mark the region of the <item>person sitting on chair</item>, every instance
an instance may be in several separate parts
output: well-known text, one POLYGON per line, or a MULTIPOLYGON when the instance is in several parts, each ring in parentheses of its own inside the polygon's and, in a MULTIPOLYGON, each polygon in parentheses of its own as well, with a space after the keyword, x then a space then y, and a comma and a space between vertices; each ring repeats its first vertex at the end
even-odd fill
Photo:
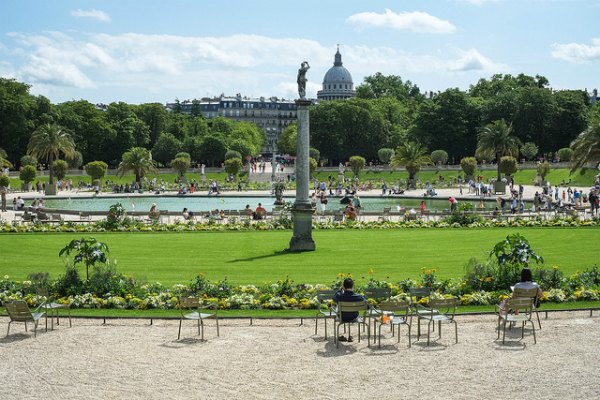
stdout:
POLYGON ((255 220, 259 220, 263 219, 266 215, 267 211, 266 210, 262 205, 261 203, 258 203, 258 206, 255 211, 253 215, 253 217, 255 220))
MULTIPOLYGON (((355 293, 353 289, 354 287, 354 282, 352 278, 345 278, 343 282, 342 287, 334 295, 333 299, 336 303, 341 301, 344 302, 358 302, 366 300, 364 296, 355 293)), ((351 322, 358 318, 359 314, 358 312, 343 312, 342 315, 342 322, 351 322)), ((343 335, 338 338, 341 341, 345 341, 352 342, 353 338, 350 336, 346 339, 343 335)))
POLYGON ((532 277, 532 271, 528 268, 523 268, 521 272, 521 280, 512 287, 513 293, 515 289, 532 289, 537 288, 537 296, 534 302, 535 307, 539 307, 539 300, 543 294, 542 290, 537 283, 533 282, 532 277))

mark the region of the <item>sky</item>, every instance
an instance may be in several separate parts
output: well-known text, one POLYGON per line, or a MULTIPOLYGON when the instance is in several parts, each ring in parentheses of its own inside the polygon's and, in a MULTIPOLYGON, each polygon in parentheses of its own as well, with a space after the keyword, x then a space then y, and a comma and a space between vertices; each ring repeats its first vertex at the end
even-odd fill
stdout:
POLYGON ((544 75, 554 89, 591 89, 600 87, 600 0, 276 0, 159 0, 8 0, 0 2, 0 77, 11 78, 31 85, 31 94, 47 96, 53 103, 84 99, 96 104, 122 101, 133 104, 181 100, 224 95, 231 96, 297 98, 296 74, 301 62, 307 60, 312 68, 308 71, 307 97, 315 98, 327 70, 332 67, 337 46, 356 86, 373 74, 396 75, 415 84, 423 91, 440 91, 455 87, 465 90, 482 78, 488 78, 495 74, 513 74, 544 75))

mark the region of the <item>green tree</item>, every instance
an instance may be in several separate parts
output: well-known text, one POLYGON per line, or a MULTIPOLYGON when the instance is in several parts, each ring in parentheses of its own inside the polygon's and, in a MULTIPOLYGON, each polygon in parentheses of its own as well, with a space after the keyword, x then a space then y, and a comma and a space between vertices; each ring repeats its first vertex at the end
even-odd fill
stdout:
POLYGON ((437 165, 440 164, 445 164, 448 160, 448 154, 446 151, 442 150, 434 150, 431 154, 431 158, 433 163, 437 165))
POLYGON ((36 178, 37 173, 36 168, 30 165, 26 165, 20 170, 19 177, 20 180, 27 184, 31 182, 36 178))
POLYGON ((175 156, 175 158, 184 158, 188 160, 189 161, 191 161, 191 155, 189 153, 185 152, 178 152, 175 156))
POLYGON ((181 142, 173 135, 169 133, 162 133, 159 137, 152 149, 152 154, 154 159, 161 164, 166 165, 174 158, 176 153, 180 152, 182 148, 181 142))
POLYGON ((366 164, 366 159, 360 156, 351 156, 349 159, 349 163, 352 170, 355 176, 357 177, 359 176, 361 171, 364 167, 366 164))
POLYGON ((500 158, 499 167, 500 171, 505 174, 507 175, 511 175, 515 174, 518 170, 518 166, 516 158, 515 158, 511 156, 504 156, 500 158))
POLYGON ((419 100, 425 99, 419 88, 408 80, 404 82, 400 76, 392 75, 387 76, 378 72, 374 75, 368 76, 364 78, 364 82, 356 88, 356 93, 357 97, 365 99, 373 99, 385 97, 392 97, 402 101, 411 98, 419 100))
POLYGON ((321 159, 319 150, 313 147, 310 147, 309 150, 309 157, 311 157, 318 161, 321 159))
POLYGON ((180 177, 183 177, 190 167, 190 159, 185 157, 176 157, 176 158, 172 160, 170 164, 173 169, 175 169, 180 177))
POLYGON ((378 157, 381 162, 385 164, 389 163, 393 157, 395 153, 393 149, 389 148, 382 148, 378 150, 378 157))
POLYGON ((239 158, 230 158, 225 160, 224 165, 225 170, 228 174, 232 175, 237 179, 238 174, 242 168, 243 166, 242 160, 239 158))
POLYGON ((431 157, 429 156, 427 148, 416 142, 409 141, 397 148, 390 164, 392 167, 396 167, 400 166, 405 167, 409 175, 409 181, 412 187, 415 188, 415 181, 417 173, 419 172, 422 166, 431 165, 432 163, 431 157))
POLYGON ((6 151, 4 149, 0 148, 0 167, 6 168, 10 168, 13 166, 11 162, 8 160, 8 156, 6 151))
POLYGON ((14 79, 0 78, 0 143, 7 153, 5 159, 15 161, 26 152, 27 144, 34 126, 34 119, 37 112, 37 104, 34 96, 29 94, 30 85, 24 83, 18 82, 14 79))
POLYGON ((571 148, 573 151, 571 162, 571 172, 584 168, 587 164, 600 162, 600 117, 590 122, 588 128, 581 132, 571 144, 571 148))
POLYGON ((75 151, 72 156, 66 157, 65 158, 68 164, 69 168, 73 168, 75 169, 80 168, 83 164, 83 157, 81 152, 77 151, 75 151))
POLYGON ((225 142, 221 135, 211 135, 204 138, 200 145, 201 160, 205 160, 214 166, 216 162, 221 162, 224 160, 224 156, 227 150, 225 142))
POLYGON ((153 147, 160 135, 165 129, 166 123, 168 116, 167 112, 162 104, 158 103, 149 103, 145 104, 142 104, 134 108, 133 110, 139 119, 145 123, 149 130, 149 146, 153 147))
POLYGON ((318 166, 317 160, 316 160, 313 158, 309 157, 309 173, 312 177, 318 166))
POLYGON ((288 154, 294 156, 296 155, 297 131, 297 124, 294 122, 284 129, 278 138, 277 145, 277 149, 279 153, 284 154, 288 154))
POLYGON ((474 157, 466 157, 461 159, 460 164, 460 165, 462 169, 465 174, 465 176, 468 180, 471 177, 473 177, 477 169, 477 159, 474 157))
POLYGON ((228 150, 225 154, 224 158, 227 160, 234 158, 239 158, 241 161, 242 157, 242 156, 240 152, 233 150, 228 150))
POLYGON ((155 171, 155 164, 152 158, 150 151, 141 147, 134 147, 123 154, 121 163, 119 165, 117 171, 117 176, 122 176, 131 171, 135 174, 135 181, 141 186, 141 179, 148 174, 155 171))
POLYGON ((541 162, 543 163, 539 163, 537 167, 537 172, 541 177, 543 181, 544 181, 549 172, 550 172, 551 168, 550 164, 547 162, 541 162))
POLYGON ((531 160, 537 155, 539 150, 535 143, 531 142, 527 142, 522 145, 520 151, 522 156, 527 160, 531 160))
POLYGON ((37 158, 29 155, 23 155, 20 160, 20 164, 21 166, 30 165, 34 167, 36 167, 38 166, 38 162, 37 158))
POLYGON ((105 162, 101 161, 92 161, 85 165, 84 168, 87 174, 94 180, 101 180, 105 175, 109 166, 105 162))
POLYGON ((64 179, 68 170, 68 164, 66 161, 62 160, 55 160, 50 167, 55 177, 60 180, 64 179))
POLYGON ((517 156, 520 142, 516 137, 512 136, 512 128, 503 120, 499 120, 493 122, 482 129, 478 136, 477 154, 490 159, 495 159, 497 164, 497 178, 499 182, 502 178, 500 164, 500 158, 506 155, 517 156))
POLYGON ((557 154, 559 161, 564 162, 569 162, 571 159, 573 154, 573 150, 570 148, 562 148, 557 151, 557 154))
MULTIPOLYGON (((46 159, 50 167, 54 160, 59 158, 61 153, 68 157, 73 155, 75 151, 75 145, 69 133, 62 127, 56 124, 44 124, 34 131, 30 139, 28 147, 28 153, 33 156, 39 159, 46 159)), ((52 168, 50 168, 49 179, 49 184, 54 184, 54 177, 52 168)))

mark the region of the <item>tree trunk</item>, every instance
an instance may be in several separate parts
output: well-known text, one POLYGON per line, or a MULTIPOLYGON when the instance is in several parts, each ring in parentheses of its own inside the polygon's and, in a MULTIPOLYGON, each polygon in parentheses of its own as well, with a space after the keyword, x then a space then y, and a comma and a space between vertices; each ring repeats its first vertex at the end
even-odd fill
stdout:
POLYGON ((52 164, 54 160, 54 157, 52 153, 50 153, 48 158, 49 178, 49 184, 53 184, 54 183, 52 167, 52 164))

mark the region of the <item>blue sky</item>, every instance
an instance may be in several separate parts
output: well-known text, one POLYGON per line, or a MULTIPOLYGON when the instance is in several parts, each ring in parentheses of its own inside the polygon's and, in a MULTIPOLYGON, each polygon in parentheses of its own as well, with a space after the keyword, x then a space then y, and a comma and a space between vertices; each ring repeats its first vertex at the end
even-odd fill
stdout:
POLYGON ((245 96, 296 98, 296 71, 303 60, 309 61, 307 95, 315 98, 326 70, 332 66, 336 45, 340 44, 344 65, 351 73, 356 86, 366 77, 378 73, 398 75, 418 85, 422 91, 437 91, 452 87, 466 89, 480 79, 499 73, 545 75, 555 89, 591 89, 600 87, 600 0, 306 0, 302 1, 244 0, 199 1, 185 0, 110 0, 96 1, 74 0, 22 0, 0 2, 0 76, 30 83, 32 93, 44 95, 54 103, 83 98, 94 103, 120 101, 131 103, 161 102, 240 93, 245 96))

